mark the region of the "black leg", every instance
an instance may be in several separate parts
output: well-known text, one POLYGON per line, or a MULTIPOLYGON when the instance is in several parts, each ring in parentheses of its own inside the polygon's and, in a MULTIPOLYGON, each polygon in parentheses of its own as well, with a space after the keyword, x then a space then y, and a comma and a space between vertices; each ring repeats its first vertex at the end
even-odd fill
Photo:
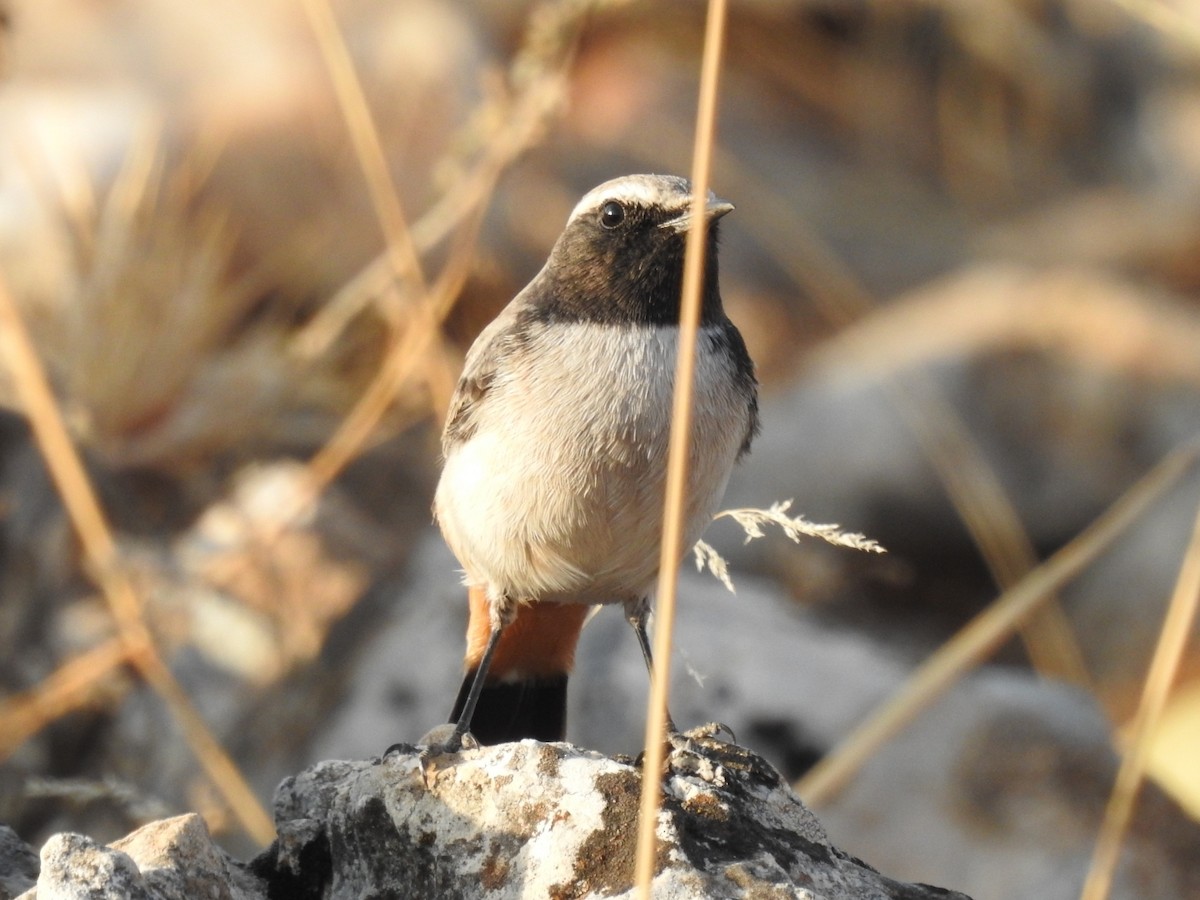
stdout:
POLYGON ((504 628, 503 623, 497 620, 493 624, 487 645, 476 670, 474 678, 453 732, 442 748, 446 752, 457 752, 461 747, 463 737, 469 730, 472 718, 486 679, 489 668, 504 628))
MULTIPOLYGON (((626 603, 625 608, 627 620, 635 632, 649 675, 653 680, 655 669, 647 628, 649 616, 649 605, 644 599, 634 603, 626 603)), ((676 734, 678 731, 668 710, 666 714, 666 728, 668 735, 676 734)))

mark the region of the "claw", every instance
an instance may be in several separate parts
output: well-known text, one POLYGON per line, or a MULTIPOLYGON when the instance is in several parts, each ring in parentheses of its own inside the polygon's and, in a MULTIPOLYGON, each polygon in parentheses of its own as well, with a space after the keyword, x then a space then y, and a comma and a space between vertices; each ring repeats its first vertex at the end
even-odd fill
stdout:
POLYGON ((418 742, 418 747, 422 755, 439 755, 456 753, 464 749, 468 750, 477 749, 481 746, 477 739, 468 731, 460 728, 453 723, 446 723, 435 727, 425 734, 418 742))
POLYGON ((736 735, 731 727, 723 723, 717 722, 711 722, 689 730, 685 734, 689 737, 699 740, 707 739, 711 740, 717 738, 720 734, 724 733, 728 735, 731 742, 736 744, 737 740, 736 735))
POLYGON ((375 763, 380 764, 393 755, 407 755, 412 753, 417 749, 414 745, 403 742, 398 742, 389 746, 380 756, 375 758, 375 763))
POLYGON ((472 734, 458 731, 452 723, 435 727, 422 737, 417 746, 405 745, 394 745, 389 752, 396 747, 407 747, 409 753, 415 751, 423 782, 427 788, 431 787, 432 778, 438 769, 438 764, 446 756, 455 754, 464 749, 477 749, 480 745, 472 734))
POLYGON ((435 726, 418 740, 417 745, 424 752, 434 751, 441 752, 457 752, 461 744, 461 734, 457 739, 455 733, 458 727, 453 723, 446 723, 435 726))

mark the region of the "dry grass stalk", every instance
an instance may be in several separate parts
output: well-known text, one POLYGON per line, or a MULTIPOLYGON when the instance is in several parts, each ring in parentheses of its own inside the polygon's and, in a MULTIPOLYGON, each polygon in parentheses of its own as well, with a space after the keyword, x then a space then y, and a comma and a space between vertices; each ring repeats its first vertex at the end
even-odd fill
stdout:
POLYGON ((1142 696, 1133 721, 1130 745, 1124 754, 1109 801, 1080 900, 1104 900, 1108 897, 1121 846, 1145 773, 1154 734, 1176 678, 1200 603, 1200 510, 1197 517, 1143 688, 1142 696))
POLYGON ((362 86, 338 25, 326 0, 301 0, 326 66, 361 169, 367 184, 372 203, 387 243, 386 253, 397 281, 411 283, 416 293, 423 292, 425 280, 420 260, 412 240, 406 216, 388 166, 378 129, 368 106, 362 86))
MULTIPOLYGON (((997 585, 1004 591, 1014 586, 1038 565, 1038 557, 1013 504, 962 421, 928 377, 911 372, 888 386, 896 401, 896 408, 907 422, 936 471, 957 513, 970 533, 997 585)), ((1060 604, 1052 598, 1035 611, 1029 622, 1020 623, 1020 631, 1033 667, 1042 675, 1090 689, 1094 687, 1070 622, 1060 604)))
POLYGON ((9 366, 18 397, 29 420, 36 441, 82 545, 91 575, 105 596, 130 660, 148 684, 164 701, 206 773, 250 835, 264 844, 275 834, 272 821, 158 653, 142 615, 141 602, 126 571, 122 567, 112 533, 81 460, 68 435, 63 418, 28 333, 6 285, 0 279, 0 355, 9 366))
POLYGON ((653 668, 647 714, 634 882, 640 900, 649 900, 654 873, 657 842, 656 827, 659 810, 669 688, 669 674, 679 561, 683 553, 683 517, 694 391, 695 347, 698 338, 707 221, 705 213, 714 139, 717 96, 726 14, 725 0, 711 0, 708 4, 693 155, 691 228, 687 234, 675 379, 655 616, 653 668))
POLYGON ((746 543, 764 536, 762 525, 773 525, 781 529, 790 540, 798 543, 803 536, 817 537, 835 546, 875 553, 887 552, 881 545, 859 533, 842 531, 839 525, 810 522, 802 516, 788 515, 793 500, 777 501, 766 509, 749 508, 724 510, 716 515, 715 519, 730 518, 744 530, 746 543))
POLYGON ((363 447, 391 403, 392 397, 417 363, 433 366, 445 364, 440 349, 439 321, 428 296, 424 273, 394 181, 390 174, 379 133, 352 60, 328 3, 323 0, 303 0, 303 6, 333 84, 337 99, 386 242, 385 259, 390 271, 389 286, 375 295, 392 333, 382 366, 346 418, 309 467, 313 483, 310 496, 301 503, 309 505, 363 447), (422 334, 419 346, 406 345, 399 336, 405 330, 399 302, 402 295, 414 297, 416 314, 406 330, 422 334))
MULTIPOLYGON (((775 502, 768 509, 744 508, 725 510, 717 514, 713 519, 730 518, 743 529, 746 543, 766 536, 762 526, 772 525, 781 529, 786 537, 797 544, 805 536, 820 538, 835 546, 875 553, 887 552, 881 545, 859 533, 843 532, 837 524, 812 523, 800 515, 788 515, 793 500, 775 502)), ((707 570, 731 592, 737 593, 728 569, 728 563, 716 549, 703 540, 698 540, 692 549, 697 571, 707 570)))
POLYGON ((396 186, 390 172, 379 132, 345 42, 327 0, 303 0, 303 5, 327 68, 378 220, 386 242, 385 257, 389 264, 394 287, 377 295, 383 317, 393 330, 402 329, 403 321, 399 301, 401 296, 413 296, 414 327, 427 331, 432 338, 423 363, 432 371, 431 383, 442 386, 441 395, 435 397, 435 408, 443 408, 448 401, 453 382, 440 340, 439 323, 429 298, 423 269, 396 186))
POLYGON ((1200 23, 1195 16, 1194 9, 1190 12, 1161 0, 1112 0, 1113 5, 1122 9, 1131 17, 1157 31, 1165 41, 1175 46, 1184 48, 1194 57, 1200 54, 1200 23))
MULTIPOLYGON (((405 241, 405 256, 431 248, 451 234, 457 235, 446 265, 433 285, 420 293, 419 312, 394 330, 383 364, 337 431, 310 463, 311 492, 304 506, 308 506, 366 445, 400 388, 428 357, 428 348, 440 339, 440 325, 454 303, 471 267, 479 226, 500 175, 517 158, 540 139, 548 120, 561 109, 566 95, 567 72, 585 16, 596 8, 612 4, 613 0, 564 0, 543 4, 534 12, 526 39, 509 69, 510 93, 485 99, 467 130, 480 150, 478 157, 455 181, 454 186, 415 224, 405 241)), ((397 265, 388 253, 355 277, 343 302, 351 302, 352 293, 384 290, 397 265)), ((440 417, 447 403, 454 380, 426 370, 423 374, 433 385, 441 385, 433 404, 440 417)), ((361 121, 367 110, 360 91, 343 87, 348 118, 361 121)), ((301 347, 326 340, 311 332, 301 336, 301 347)), ((365 167, 375 168, 369 149, 361 158, 365 167)), ((392 221, 396 212, 381 214, 381 221, 392 221)), ((311 7, 324 6, 323 0, 306 0, 311 7)), ((337 27, 331 21, 320 30, 337 27)), ((360 122, 352 131, 367 127, 360 122)))
POLYGON ((113 670, 129 662, 131 649, 128 640, 113 638, 78 655, 62 665, 32 690, 6 698, 0 704, 0 762, 6 760, 24 743, 54 721, 90 703, 103 689, 104 682, 113 670))
MULTIPOLYGON (((232 259, 236 239, 227 216, 197 194, 204 179, 188 153, 180 163, 168 163, 160 123, 150 117, 140 122, 110 189, 95 188, 83 159, 67 156, 51 178, 31 174, 48 215, 42 243, 62 249, 43 281, 22 274, 16 260, 9 279, 52 381, 60 390, 73 435, 115 469, 142 467, 177 475, 223 451, 244 448, 258 438, 280 439, 286 403, 330 394, 331 373, 309 370, 301 383, 298 362, 279 352, 277 323, 254 315, 263 290, 261 271, 236 274, 232 259), (238 391, 239 404, 227 402, 231 391, 238 391)), ((7 376, 0 378, 0 403, 19 409, 7 376)), ((300 404, 306 411, 331 405, 328 400, 300 404)))
POLYGON ((964 358, 1025 350, 1038 351, 1074 365, 1156 383, 1200 384, 1200 360, 1194 350, 1200 340, 1200 325, 1188 305, 1133 281, 1080 266, 1038 268, 1002 262, 977 265, 911 290, 814 350, 810 365, 850 367, 878 378, 910 369, 929 367, 945 359, 964 358))
POLYGON ((1080 534, 1000 596, 923 663, 894 696, 849 735, 796 784, 795 789, 813 806, 828 802, 879 748, 905 727, 949 687, 1009 638, 1019 623, 1094 560, 1195 464, 1200 454, 1200 444, 1191 443, 1171 453, 1080 534))

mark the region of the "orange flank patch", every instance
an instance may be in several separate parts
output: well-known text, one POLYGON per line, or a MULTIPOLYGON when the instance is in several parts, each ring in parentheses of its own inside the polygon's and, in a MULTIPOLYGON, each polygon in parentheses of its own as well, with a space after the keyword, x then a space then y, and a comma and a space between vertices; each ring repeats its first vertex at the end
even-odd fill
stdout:
MULTIPOLYGON (((574 654, 583 623, 590 609, 587 604, 544 602, 520 605, 515 619, 503 632, 489 671, 489 681, 516 676, 534 677, 569 673, 573 666, 574 654)), ((469 588, 470 613, 467 634, 466 668, 470 670, 476 666, 481 658, 490 635, 490 618, 487 600, 482 589, 469 588)))

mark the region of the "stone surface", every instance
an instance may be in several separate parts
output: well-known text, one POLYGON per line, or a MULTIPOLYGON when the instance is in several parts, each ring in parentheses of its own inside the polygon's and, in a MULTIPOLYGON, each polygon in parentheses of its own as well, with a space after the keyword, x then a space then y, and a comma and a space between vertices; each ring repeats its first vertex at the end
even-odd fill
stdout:
MULTIPOLYGON (((630 763, 561 744, 526 742, 433 757, 409 747, 378 761, 322 763, 283 782, 275 801, 280 840, 251 865, 269 884, 270 896, 345 898, 387 896, 399 898, 534 897, 574 898, 631 896, 641 770, 630 763)), ((658 830, 660 844, 654 888, 656 898, 790 897, 817 900, 964 897, 941 889, 895 882, 829 844, 821 825, 766 762, 742 748, 703 736, 671 754, 658 830)))
POLYGON ((38 854, 30 847, 8 826, 0 825, 0 900, 8 900, 33 886, 37 878, 39 866, 38 854))
POLYGON ((41 869, 35 889, 24 894, 23 898, 43 900, 151 900, 145 881, 132 859, 126 854, 98 843, 83 835, 66 832, 52 836, 43 846, 41 852, 41 869))
POLYGON ((202 818, 194 813, 150 823, 112 845, 114 849, 126 853, 140 869, 148 891, 152 896, 206 898, 217 900, 249 900, 263 896, 263 885, 239 863, 232 860, 214 843, 202 818))
POLYGON ((212 840, 202 818, 194 813, 150 823, 107 847, 85 836, 71 833, 56 834, 48 840, 41 850, 41 869, 34 888, 21 895, 26 900, 120 900, 126 898, 153 900, 252 900, 267 897, 263 885, 240 864, 229 858, 212 840))
MULTIPOLYGON (((193 813, 150 823, 109 847, 73 832, 53 835, 42 848, 40 876, 22 900, 194 900, 336 900, 380 896, 395 898, 554 898, 558 900, 632 896, 641 777, 637 764, 570 746, 526 741, 444 755, 404 744, 380 760, 323 762, 283 781, 275 800, 277 841, 248 865, 236 862, 214 844, 201 818, 193 813)), ((891 879, 829 843, 823 827, 770 765, 747 749, 714 739, 708 729, 678 740, 668 759, 657 831, 659 842, 654 890, 656 900, 744 897, 765 900, 967 900, 964 894, 891 879)), ((24 882, 1 870, 2 884, 30 884, 32 853, 14 835, 4 842, 24 882)))

